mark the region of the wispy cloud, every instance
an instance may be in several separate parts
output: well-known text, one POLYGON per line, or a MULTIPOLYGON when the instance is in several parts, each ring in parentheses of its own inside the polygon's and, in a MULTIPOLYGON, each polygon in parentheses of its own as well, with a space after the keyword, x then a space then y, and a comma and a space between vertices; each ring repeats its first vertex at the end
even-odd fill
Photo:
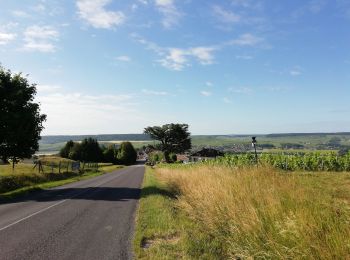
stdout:
POLYGON ((263 39, 254 35, 249 33, 246 33, 241 35, 237 38, 228 42, 228 44, 240 46, 254 46, 262 42, 263 40, 263 39))
POLYGON ((305 4, 299 7, 291 13, 292 18, 296 19, 305 15, 310 14, 317 14, 321 12, 326 7, 327 1, 328 0, 308 0, 310 1, 305 1, 305 4))
POLYGON ((40 93, 44 93, 57 92, 57 91, 62 89, 62 87, 58 85, 37 85, 36 87, 38 91, 39 95, 40 93))
POLYGON ((241 7, 241 8, 257 10, 262 8, 263 6, 263 1, 257 0, 230 0, 231 4, 235 7, 241 7))
POLYGON ((251 60, 255 57, 248 55, 236 55, 237 60, 238 59, 245 60, 251 60))
POLYGON ((154 0, 154 3, 159 12, 163 14, 162 25, 166 28, 170 28, 178 24, 178 22, 182 15, 179 11, 175 5, 174 0, 154 0))
POLYGON ((131 58, 129 56, 124 55, 116 57, 116 60, 124 62, 130 62, 131 60, 131 58))
POLYGON ((213 53, 216 49, 213 47, 205 47, 201 46, 187 49, 173 48, 169 48, 167 51, 167 55, 163 58, 159 60, 160 64, 168 69, 180 71, 191 64, 191 59, 194 59, 202 65, 208 65, 213 63, 214 57, 213 53))
POLYGON ((149 95, 161 96, 165 96, 169 94, 168 92, 164 91, 158 91, 146 89, 142 89, 142 93, 149 95))
POLYGON ((302 70, 299 66, 295 66, 293 69, 289 70, 289 74, 292 76, 298 76, 302 74, 302 70))
POLYGON ((0 45, 7 45, 7 44, 15 39, 17 35, 13 33, 1 32, 0 30, 0 45))
POLYGON ((241 16, 231 11, 229 11, 220 6, 216 5, 212 7, 212 8, 214 16, 220 21, 226 23, 236 23, 241 22, 242 18, 241 16))
POLYGON ((171 70, 178 71, 182 71, 183 69, 192 65, 193 61, 197 61, 200 65, 209 65, 214 63, 215 59, 214 52, 233 45, 245 47, 253 47, 263 41, 263 39, 248 33, 241 35, 237 38, 230 41, 210 46, 197 46, 189 48, 170 48, 162 47, 153 42, 147 40, 137 34, 134 33, 130 35, 132 38, 141 44, 146 46, 146 49, 152 50, 161 58, 156 61, 162 65, 162 66, 171 70))
POLYGON ((245 87, 237 87, 239 88, 234 87, 230 87, 229 89, 228 87, 228 91, 232 93, 245 94, 249 94, 253 93, 253 90, 251 88, 245 87))
POLYGON ((14 10, 13 12, 12 10, 12 15, 16 17, 23 18, 27 18, 31 16, 26 12, 22 10, 14 10))
POLYGON ((109 29, 121 25, 125 20, 125 16, 123 12, 119 11, 112 11, 106 10, 106 6, 112 1, 110 0, 78 0, 76 4, 78 8, 78 13, 81 19, 85 20, 89 24, 95 28, 100 28, 109 29))
POLYGON ((201 92, 200 90, 200 94, 203 96, 208 97, 212 95, 212 92, 206 90, 202 90, 201 92))
POLYGON ((35 25, 27 27, 24 33, 24 39, 25 45, 24 43, 23 49, 28 51, 51 52, 52 52, 56 51, 56 47, 54 43, 54 42, 58 40, 59 36, 59 32, 57 30, 50 26, 40 26, 35 25))
MULTIPOLYGON (((105 133, 119 128, 122 123, 128 122, 128 124, 134 125, 138 122, 143 121, 142 114, 138 108, 139 105, 132 94, 123 94, 119 95, 111 94, 95 95, 80 93, 68 92, 64 92, 60 87, 53 91, 54 86, 49 85, 41 88, 48 88, 50 91, 38 91, 36 101, 41 103, 41 111, 49 116, 45 125, 46 129, 54 133, 55 129, 59 129, 59 133, 78 134, 105 133)), ((133 126, 129 131, 133 128, 137 129, 133 126)))

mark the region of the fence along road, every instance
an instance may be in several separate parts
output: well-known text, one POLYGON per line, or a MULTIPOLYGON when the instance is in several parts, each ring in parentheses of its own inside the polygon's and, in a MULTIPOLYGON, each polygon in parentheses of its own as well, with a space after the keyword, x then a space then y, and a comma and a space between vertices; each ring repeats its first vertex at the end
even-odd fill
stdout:
POLYGON ((131 241, 134 223, 136 205, 140 195, 140 189, 144 173, 144 165, 136 165, 91 179, 73 183, 52 189, 35 193, 9 202, 0 201, 0 259, 128 259, 132 259, 131 241))

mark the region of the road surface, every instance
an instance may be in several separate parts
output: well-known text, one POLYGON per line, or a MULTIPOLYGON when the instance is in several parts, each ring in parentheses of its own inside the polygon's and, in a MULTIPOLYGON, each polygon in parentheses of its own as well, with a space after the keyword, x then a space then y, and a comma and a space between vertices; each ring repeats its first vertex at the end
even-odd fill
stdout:
POLYGON ((136 165, 91 179, 73 183, 45 191, 41 191, 19 199, 9 202, 0 201, 0 259, 75 259, 132 259, 131 242, 133 231, 135 211, 140 194, 140 189, 144 173, 144 166, 136 165))

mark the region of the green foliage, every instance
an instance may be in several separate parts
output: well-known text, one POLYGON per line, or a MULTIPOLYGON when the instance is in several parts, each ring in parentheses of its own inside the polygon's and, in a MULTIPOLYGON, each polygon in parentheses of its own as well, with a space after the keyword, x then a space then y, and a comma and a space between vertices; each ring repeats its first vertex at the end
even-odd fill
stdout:
POLYGON ((118 162, 125 165, 131 165, 135 163, 137 158, 137 153, 133 146, 130 142, 122 142, 118 151, 117 158, 118 162))
POLYGON ((0 66, 0 135, 0 157, 6 163, 8 158, 11 158, 14 163, 18 161, 18 158, 28 158, 38 150, 38 142, 40 138, 40 134, 43 129, 43 123, 46 119, 46 115, 40 113, 39 103, 33 102, 36 94, 36 89, 35 84, 30 84, 26 78, 20 74, 12 74, 11 71, 5 69, 0 66))
POLYGON ((170 161, 172 162, 176 162, 177 160, 177 155, 174 153, 170 153, 172 154, 169 154, 170 161))
POLYGON ((102 157, 103 157, 101 148, 100 147, 96 139, 90 138, 86 138, 81 142, 80 147, 81 159, 82 161, 91 162, 98 162, 102 161, 102 157))
POLYGON ((77 160, 87 162, 100 162, 104 159, 103 158, 102 150, 98 143, 96 139, 90 138, 86 138, 80 143, 76 143, 72 141, 68 141, 65 146, 61 149, 60 154, 63 158, 68 158, 73 160, 77 160))
POLYGON ((74 142, 71 140, 67 142, 64 147, 63 146, 59 153, 61 157, 65 158, 69 158, 69 154, 74 145, 74 142))
POLYGON ((149 152, 148 158, 148 162, 152 165, 154 165, 161 162, 165 160, 165 156, 163 152, 161 151, 154 151, 150 153, 149 152))
POLYGON ((116 164, 117 162, 117 155, 118 151, 115 147, 114 145, 111 145, 106 148, 104 148, 103 153, 103 161, 107 163, 111 163, 116 164))
MULTIPOLYGON (((276 168, 293 171, 303 170, 304 171, 350 171, 350 153, 343 156, 339 156, 335 153, 323 153, 313 152, 315 153, 297 154, 299 153, 286 155, 281 153, 276 154, 272 154, 264 153, 259 156, 259 163, 261 164, 270 165, 276 168)), ((224 165, 232 167, 240 167, 244 166, 255 165, 255 158, 253 153, 248 153, 244 154, 225 155, 224 157, 220 157, 214 160, 207 161, 206 163, 211 164, 224 165)))
MULTIPOLYGON (((167 154, 172 153, 181 153, 191 149, 191 141, 190 134, 188 131, 188 124, 167 124, 162 126, 158 126, 148 127, 144 129, 144 133, 149 135, 152 139, 160 141, 159 148, 167 154)), ((166 155, 166 159, 168 159, 167 157, 166 155)))

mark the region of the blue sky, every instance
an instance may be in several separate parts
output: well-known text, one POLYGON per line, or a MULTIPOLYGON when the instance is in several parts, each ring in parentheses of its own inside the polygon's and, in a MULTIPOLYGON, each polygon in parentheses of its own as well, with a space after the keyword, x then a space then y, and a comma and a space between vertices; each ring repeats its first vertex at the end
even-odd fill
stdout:
POLYGON ((91 134, 114 133, 141 133, 144 127, 174 122, 189 123, 192 134, 238 134, 292 132, 319 132, 350 131, 350 0, 297 0, 289 1, 267 0, 240 0, 202 1, 186 0, 26 0, 0 0, 0 63, 6 68, 29 75, 30 82, 38 84, 37 100, 48 117, 43 134, 91 134))

